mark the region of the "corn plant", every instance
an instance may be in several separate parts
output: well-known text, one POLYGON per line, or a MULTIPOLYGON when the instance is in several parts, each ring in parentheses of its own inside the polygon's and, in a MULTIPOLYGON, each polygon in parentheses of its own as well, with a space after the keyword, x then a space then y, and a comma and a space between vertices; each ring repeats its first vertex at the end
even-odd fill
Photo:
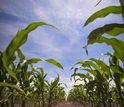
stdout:
MULTIPOLYGON (((47 86, 49 96, 48 101, 48 107, 51 107, 52 106, 52 102, 53 104, 55 100, 58 100, 56 99, 60 100, 65 99, 65 94, 66 94, 64 90, 64 87, 60 87, 60 85, 63 83, 59 83, 60 79, 60 77, 58 73, 57 72, 58 77, 55 78, 53 82, 52 80, 51 83, 48 83, 48 88, 47 86), (60 94, 63 96, 60 97, 59 93, 60 94), (60 98, 62 97, 62 99, 59 99, 60 98)), ((65 85, 66 87, 66 84, 65 85)))
MULTIPOLYGON (((87 92, 92 98, 92 107, 93 105, 97 106, 96 103, 101 103, 106 107, 106 105, 112 106, 112 102, 115 101, 110 97, 112 96, 114 91, 111 91, 109 87, 110 85, 110 81, 112 81, 113 80, 116 86, 116 94, 117 94, 116 98, 116 102, 122 106, 123 107, 124 105, 123 100, 124 102, 123 90, 121 89, 122 83, 123 85, 124 74, 124 70, 120 64, 120 60, 123 64, 124 62, 124 42, 118 39, 114 38, 107 38, 103 36, 101 36, 105 33, 111 36, 117 36, 120 34, 124 33, 124 24, 112 23, 111 24, 107 24, 104 26, 96 29, 91 32, 88 36, 88 38, 87 45, 82 48, 85 48, 87 55, 88 53, 87 46, 96 43, 100 43, 100 44, 105 42, 107 45, 111 45, 114 51, 114 53, 112 54, 107 52, 107 53, 103 55, 107 55, 110 56, 109 61, 109 65, 108 65, 101 60, 99 59, 90 58, 88 61, 81 61, 76 63, 75 65, 81 64, 80 65, 80 66, 76 68, 75 67, 74 74, 71 76, 78 76, 81 78, 87 78, 81 73, 76 73, 78 69, 79 70, 83 70, 87 71, 93 75, 94 76, 94 80, 88 82, 85 82, 85 87, 87 88, 87 92), (95 99, 97 98, 98 100, 96 101, 95 99)), ((105 8, 98 11, 89 17, 85 23, 83 27, 87 26, 88 24, 92 22, 96 19, 99 18, 103 18, 110 14, 111 13, 116 14, 120 14, 122 15, 122 19, 124 19, 124 10, 123 5, 124 7, 124 2, 123 0, 119 0, 120 4, 120 6, 109 6, 105 8)), ((99 4, 98 2, 97 6, 99 4)))
POLYGON ((44 107, 45 104, 45 101, 46 100, 44 94, 45 93, 46 86, 48 82, 47 80, 45 80, 45 77, 47 76, 47 74, 44 75, 44 71, 43 68, 36 68, 40 70, 40 72, 35 70, 36 73, 35 73, 35 80, 34 80, 34 85, 36 89, 35 92, 38 93, 39 98, 38 99, 40 105, 39 106, 41 106, 41 100, 42 100, 42 107, 44 107), (41 73, 40 72, 41 72, 41 73))
MULTIPOLYGON (((31 31, 35 30, 38 26, 45 25, 53 27, 58 30, 60 30, 51 25, 47 24, 43 22, 34 22, 30 24, 29 23, 28 27, 22 30, 18 31, 16 35, 9 44, 6 48, 4 52, 0 52, 0 99, 0 105, 3 106, 4 106, 4 103, 7 102, 9 97, 11 96, 13 100, 15 90, 21 91, 23 93, 22 96, 23 103, 22 104, 23 107, 25 106, 26 98, 27 100, 28 93, 30 89, 30 84, 32 81, 32 75, 34 75, 34 70, 30 71, 31 72, 27 71, 29 65, 31 65, 33 63, 37 63, 39 61, 45 61, 49 63, 51 63, 60 68, 63 69, 63 68, 60 63, 56 61, 53 59, 49 59, 43 60, 38 58, 34 58, 27 60, 25 60, 25 56, 22 53, 20 49, 19 51, 19 47, 25 43, 27 41, 28 35, 31 31), (11 93, 4 97, 2 97, 6 86, 7 87, 8 87, 11 93), (20 61, 17 66, 14 63, 14 62, 16 58, 15 53, 17 50, 18 56, 20 59, 20 61), (18 82, 20 86, 17 85, 18 82), (6 76, 9 74, 9 77, 6 76)), ((14 106, 14 102, 12 99, 11 101, 11 105, 12 107, 14 106)))
POLYGON ((67 99, 69 101, 74 101, 84 104, 85 106, 88 101, 88 98, 86 94, 86 91, 85 91, 83 86, 81 85, 77 85, 79 86, 75 85, 69 92, 67 99))
MULTIPOLYGON (((124 78, 124 71, 122 67, 120 66, 119 65, 119 61, 123 62, 124 64, 124 55, 123 57, 124 51, 124 42, 115 38, 111 38, 109 39, 103 36, 101 36, 105 33, 111 36, 118 36, 120 34, 124 33, 124 24, 113 23, 109 24, 108 24, 102 27, 96 29, 91 32, 88 37, 88 41, 86 46, 83 47, 87 50, 85 51, 88 52, 87 49, 87 47, 89 44, 100 43, 100 44, 104 42, 108 45, 111 45, 114 51, 114 54, 110 56, 112 57, 111 61, 109 61, 110 63, 109 67, 112 71, 114 79, 114 81, 116 85, 116 87, 118 91, 120 98, 121 101, 118 103, 121 103, 121 105, 124 105, 123 102, 123 100, 121 92, 121 87, 122 81, 124 78)), ((122 19, 124 19, 124 9, 123 11, 124 2, 123 0, 119 0, 120 2, 120 6, 110 6, 100 10, 89 17, 87 21, 85 22, 84 26, 88 25, 89 23, 93 21, 97 18, 103 18, 110 14, 111 13, 116 14, 120 14, 122 15, 122 19)))

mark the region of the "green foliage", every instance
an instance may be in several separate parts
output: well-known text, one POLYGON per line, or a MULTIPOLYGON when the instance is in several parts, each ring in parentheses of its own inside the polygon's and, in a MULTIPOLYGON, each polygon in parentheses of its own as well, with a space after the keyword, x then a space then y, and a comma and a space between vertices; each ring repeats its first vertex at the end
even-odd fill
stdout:
POLYGON ((34 22, 30 24, 29 23, 28 27, 20 31, 18 31, 16 35, 9 44, 5 50, 3 54, 2 60, 5 68, 6 68, 9 74, 17 80, 18 80, 16 77, 16 76, 10 68, 7 67, 11 64, 11 62, 13 59, 13 55, 16 50, 27 41, 28 36, 28 32, 29 33, 37 28, 38 26, 45 25, 51 26, 57 29, 58 30, 60 30, 55 27, 51 25, 47 24, 43 22, 34 22))
MULTIPOLYGON (((33 63, 36 63, 40 61, 45 61, 54 65, 62 69, 64 69, 60 63, 53 59, 41 60, 43 59, 35 58, 25 60, 25 56, 19 48, 22 45, 27 41, 28 35, 31 31, 35 30, 38 26, 45 25, 51 26, 52 27, 60 31, 60 30, 53 26, 45 23, 43 22, 34 22, 30 24, 29 23, 28 27, 22 30, 18 31, 16 35, 9 44, 6 48, 4 52, 0 52, 0 106, 4 107, 5 102, 8 106, 10 103, 8 102, 11 102, 11 107, 14 107, 14 102, 19 99, 22 99, 22 107, 25 107, 26 100, 27 101, 31 99, 38 99, 40 105, 41 107, 41 99, 42 101, 42 106, 44 107, 45 105, 45 101, 49 98, 44 96, 49 96, 48 92, 46 92, 50 90, 47 90, 49 85, 48 86, 49 82, 44 78, 48 75, 46 73, 44 76, 44 72, 42 66, 40 69, 39 67, 33 68, 33 63), (15 54, 16 50, 20 61, 21 62, 16 62, 16 56, 15 54), (28 66, 30 65, 31 67, 31 71, 28 71, 28 66), (40 72, 36 70, 37 69, 41 70, 40 71, 40 72), (6 95, 3 97, 1 96, 6 95), (11 100, 8 99, 11 98, 11 100), (7 91, 8 93, 5 92, 7 91), (11 94, 8 94, 9 93, 11 94)), ((52 91, 57 85, 59 81, 59 77, 58 77, 53 84, 52 91)), ((64 92, 62 88, 60 91, 64 92)), ((65 94, 66 93, 62 94, 65 95, 65 94)))
MULTIPOLYGON (((111 23, 112 24, 108 24, 102 27, 100 27, 94 30, 89 34, 87 38, 88 38, 87 45, 82 48, 85 48, 86 50, 87 55, 88 53, 87 46, 91 44, 92 45, 95 43, 100 43, 98 44, 105 43, 112 46, 114 52, 112 54, 108 52, 105 54, 102 55, 106 55, 110 57, 108 61, 109 65, 108 65, 103 61, 99 59, 91 58, 87 61, 82 61, 78 62, 74 65, 71 70, 75 67, 74 66, 79 65, 79 67, 76 67, 74 70, 74 74, 70 75, 73 77, 78 76, 79 78, 75 80, 75 82, 79 81, 83 81, 85 83, 78 85, 84 89, 88 99, 90 99, 88 101, 92 103, 92 107, 95 106, 101 106, 101 103, 105 107, 108 105, 110 107, 112 107, 112 103, 116 103, 122 107, 124 106, 123 100, 124 101, 123 89, 121 88, 123 83, 124 77, 124 67, 123 69, 120 63, 124 63, 124 42, 120 40, 115 38, 117 36, 120 34, 124 33, 124 26, 123 24, 111 23), (75 73, 79 70, 86 71, 93 75, 94 78, 91 79, 86 75, 82 73, 75 73), (107 38, 101 35, 105 34, 105 33, 111 36, 114 36, 114 38, 107 38), (115 86, 111 88, 111 86, 110 82, 114 80, 115 86)), ((124 7, 123 9, 124 4, 123 0, 119 0, 121 5, 119 6, 110 6, 100 10, 95 13, 88 18, 83 27, 94 21, 95 19, 100 18, 104 18, 111 13, 116 14, 121 14, 123 19, 124 17, 124 7)), ((78 98, 79 97, 73 98, 70 100, 74 100, 78 98)), ((82 100, 83 99, 80 99, 80 103, 82 100)), ((98 1, 101 2, 101 1, 102 0, 98 1)), ((98 2, 97 6, 99 4, 98 2)))
POLYGON ((117 14, 121 14, 122 12, 122 6, 111 6, 107 7, 98 11, 89 17, 85 23, 83 27, 94 21, 95 19, 99 18, 103 18, 110 14, 110 13, 117 14))

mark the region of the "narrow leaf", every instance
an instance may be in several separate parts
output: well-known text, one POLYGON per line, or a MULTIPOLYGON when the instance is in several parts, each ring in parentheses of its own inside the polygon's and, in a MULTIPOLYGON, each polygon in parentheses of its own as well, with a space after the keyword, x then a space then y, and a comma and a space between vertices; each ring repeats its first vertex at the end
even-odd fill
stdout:
POLYGON ((89 17, 85 23, 83 27, 94 21, 95 19, 99 18, 103 18, 110 14, 110 13, 117 14, 121 14, 122 12, 122 7, 120 6, 110 6, 108 7, 107 7, 98 11, 89 17))
POLYGON ((86 78, 88 77, 84 74, 80 73, 76 73, 72 75, 71 76, 71 77, 75 76, 79 76, 81 78, 86 78))
POLYGON ((33 58, 29 60, 28 59, 26 64, 28 64, 26 65, 33 63, 37 63, 39 61, 44 61, 38 58, 33 58))
POLYGON ((28 36, 28 32, 29 33, 34 30, 39 26, 43 25, 47 25, 55 28, 58 30, 60 30, 55 27, 51 25, 47 24, 43 22, 34 22, 30 24, 29 23, 28 27, 20 31, 18 31, 16 35, 12 40, 5 50, 3 55, 3 59, 4 63, 8 66, 9 65, 9 61, 11 57, 18 48, 27 41, 28 36))
POLYGON ((9 84, 5 82, 0 82, 0 86, 5 87, 10 87, 15 88, 20 91, 24 93, 25 95, 24 91, 16 86, 9 84))
POLYGON ((24 60, 25 58, 24 54, 22 53, 20 49, 17 49, 18 56, 20 59, 20 61, 24 60))
POLYGON ((48 61, 46 62, 51 63, 56 66, 64 70, 64 69, 60 63, 53 59, 48 59, 44 61, 48 61))
POLYGON ((100 44, 105 42, 107 45, 111 45, 112 46, 114 51, 115 51, 115 54, 117 57, 118 58, 123 62, 124 62, 124 42, 115 38, 111 38, 109 39, 105 37, 101 36, 100 39, 90 39, 88 40, 88 44, 100 43, 100 44))
POLYGON ((95 58, 90 58, 90 60, 94 61, 102 70, 104 73, 110 76, 111 74, 109 66, 107 64, 100 60, 96 60, 95 58))
MULTIPOLYGON (((20 46, 26 42, 28 37, 28 33, 29 33, 34 30, 39 26, 43 25, 47 25, 55 28, 58 30, 60 29, 58 29, 52 25, 47 24, 43 22, 34 22, 30 24, 29 23, 28 27, 20 31, 18 31, 16 35, 9 44, 5 50, 3 54, 3 56, 2 60, 5 68, 8 70, 10 68, 7 68, 11 63, 10 64, 11 58, 14 53, 20 46)), ((10 75, 16 79, 17 79, 15 75, 13 74, 15 73, 11 73, 13 72, 9 70, 8 73, 10 73, 10 75)))
POLYGON ((120 34, 124 33, 124 24, 121 24, 113 23, 111 24, 106 24, 105 26, 98 28, 94 30, 89 34, 88 39, 95 39, 99 37, 101 35, 105 33, 112 36, 116 36, 120 34))
POLYGON ((96 7, 102 0, 101 0, 94 6, 96 7))

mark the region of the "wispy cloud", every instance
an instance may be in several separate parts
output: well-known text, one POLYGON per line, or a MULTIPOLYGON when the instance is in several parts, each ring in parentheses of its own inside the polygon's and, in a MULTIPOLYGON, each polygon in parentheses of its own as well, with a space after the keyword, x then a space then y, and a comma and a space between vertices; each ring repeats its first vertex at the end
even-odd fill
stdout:
MULTIPOLYGON (((82 29, 82 26, 89 16, 98 10, 107 6, 112 5, 119 5, 119 1, 115 0, 102 0, 102 1, 96 8, 95 5, 100 1, 98 0, 45 0, 47 1, 39 0, 23 0, 19 1, 13 0, 0 0, 0 12, 2 12, 13 16, 17 18, 19 20, 14 21, 5 19, 0 19, 0 50, 2 50, 3 51, 8 44, 15 35, 16 35, 17 31, 26 28, 29 23, 42 21, 53 25, 61 30, 63 32, 60 32, 53 28, 52 27, 44 26, 39 27, 34 31, 30 33, 28 38, 27 43, 20 47, 20 48, 25 55, 27 59, 33 58, 36 57, 43 59, 53 58, 54 59, 58 61, 64 66, 65 70, 66 71, 62 71, 55 67, 50 65, 48 68, 48 63, 43 62, 43 63, 34 64, 34 66, 43 67, 45 67, 45 72, 49 72, 50 76, 51 74, 51 79, 54 78, 53 72, 56 71, 60 73, 61 75, 61 81, 59 82, 65 82, 68 86, 67 93, 71 88, 73 84, 74 86, 74 81, 70 81, 70 77, 72 73, 73 72, 68 72, 73 65, 80 59, 84 60, 88 59, 92 57, 98 58, 101 53, 105 53, 107 51, 112 52, 112 48, 108 47, 108 49, 105 44, 101 46, 96 44, 93 46, 89 46, 88 48, 89 52, 89 56, 87 56, 84 49, 82 49, 82 46, 86 45, 87 42, 86 42, 88 34, 94 29, 105 24, 105 23, 112 22, 111 18, 114 22, 118 22, 122 21, 121 17, 117 15, 115 15, 113 20, 113 16, 112 14, 104 19, 97 19, 92 23, 88 26, 82 29)), ((107 59, 103 59, 107 62, 107 59)))

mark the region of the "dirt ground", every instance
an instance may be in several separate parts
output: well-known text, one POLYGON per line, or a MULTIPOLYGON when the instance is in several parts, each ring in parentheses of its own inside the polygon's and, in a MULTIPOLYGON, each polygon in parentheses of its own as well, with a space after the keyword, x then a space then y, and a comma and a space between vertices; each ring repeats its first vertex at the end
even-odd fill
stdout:
POLYGON ((85 106, 79 103, 75 102, 63 101, 61 102, 60 102, 54 107, 91 107, 89 105, 85 106))
MULTIPOLYGON (((65 101, 61 101, 63 102, 59 102, 55 105, 52 105, 52 107, 90 107, 90 105, 85 106, 79 103, 75 102, 65 101)), ((21 103, 23 102, 20 101, 16 101, 14 105, 14 107, 21 107, 21 103)), ((31 103, 26 102, 26 107, 33 107, 34 103, 34 101, 29 102, 31 103)), ((40 107, 38 103, 37 103, 35 107, 40 107)), ((4 106, 7 107, 9 106, 4 106)), ((46 107, 47 107, 47 106, 46 105, 46 107)))
MULTIPOLYGON (((52 107, 91 107, 91 105, 90 104, 86 105, 81 104, 77 102, 67 101, 61 101, 63 102, 58 102, 58 103, 51 106, 52 107)), ((24 107, 34 107, 34 105, 35 101, 33 100, 31 101, 29 102, 31 103, 27 102, 26 101, 26 106, 24 107)), ((14 105, 14 107, 22 107, 21 103, 22 105, 22 101, 20 100, 21 101, 16 101, 14 105)), ((36 107, 40 107, 38 102, 35 106, 36 107)), ((113 107, 117 107, 116 105, 111 106, 113 107)), ((10 106, 6 106, 4 107, 8 107, 10 106)), ((118 107, 121 107, 119 105, 118 107)), ((49 106, 44 106, 47 107, 49 106)), ((104 106, 99 106, 102 107, 104 106)), ((107 105, 106 107, 108 107, 107 105)), ((42 106, 41 105, 41 107, 42 107, 42 106)))

